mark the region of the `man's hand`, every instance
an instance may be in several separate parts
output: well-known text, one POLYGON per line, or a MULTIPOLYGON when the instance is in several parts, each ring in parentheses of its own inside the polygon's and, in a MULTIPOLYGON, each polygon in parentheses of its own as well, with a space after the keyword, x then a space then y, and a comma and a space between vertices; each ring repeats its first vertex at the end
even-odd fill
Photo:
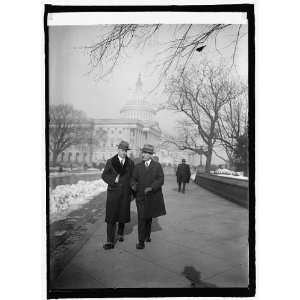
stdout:
POLYGON ((119 179, 120 175, 118 174, 115 180, 115 183, 118 183, 119 181, 119 179))
POLYGON ((152 187, 146 187, 144 191, 145 194, 147 194, 147 193, 152 191, 152 187))

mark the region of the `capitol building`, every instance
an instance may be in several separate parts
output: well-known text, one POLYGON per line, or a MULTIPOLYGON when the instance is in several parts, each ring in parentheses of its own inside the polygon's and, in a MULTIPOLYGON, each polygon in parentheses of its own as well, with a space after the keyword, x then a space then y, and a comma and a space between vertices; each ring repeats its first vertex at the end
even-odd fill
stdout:
MULTIPOLYGON (((129 100, 120 110, 120 117, 115 119, 93 119, 93 124, 94 136, 97 140, 96 145, 87 145, 73 146, 65 150, 58 158, 58 162, 75 163, 86 163, 88 164, 104 162, 117 153, 117 146, 121 140, 128 141, 131 149, 127 154, 132 158, 137 158, 140 154, 140 150, 146 143, 154 145, 155 149, 155 154, 161 163, 172 164, 178 164, 182 158, 186 158, 187 162, 194 164, 195 158, 195 154, 189 152, 176 150, 174 147, 161 146, 162 131, 159 126, 159 124, 155 119, 157 109, 146 100, 143 90, 143 85, 140 73, 139 74, 134 91, 129 100)), ((196 158, 196 164, 199 159, 196 158)))

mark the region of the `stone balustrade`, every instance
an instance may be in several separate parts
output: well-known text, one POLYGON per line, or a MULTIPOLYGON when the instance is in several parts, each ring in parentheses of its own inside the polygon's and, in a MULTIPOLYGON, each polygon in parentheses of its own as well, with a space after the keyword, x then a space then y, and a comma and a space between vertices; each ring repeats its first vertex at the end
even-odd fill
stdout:
POLYGON ((248 208, 249 202, 249 195, 248 180, 242 179, 229 178, 215 175, 211 175, 203 173, 197 173, 195 179, 195 183, 204 188, 231 201, 236 203, 244 207, 248 208))

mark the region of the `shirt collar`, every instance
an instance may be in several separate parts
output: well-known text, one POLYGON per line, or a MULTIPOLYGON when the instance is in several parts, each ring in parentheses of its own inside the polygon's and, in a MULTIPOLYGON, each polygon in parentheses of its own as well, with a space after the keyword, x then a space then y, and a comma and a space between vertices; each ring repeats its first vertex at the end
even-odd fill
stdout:
POLYGON ((125 158, 121 158, 118 154, 118 158, 120 162, 125 161, 125 158))

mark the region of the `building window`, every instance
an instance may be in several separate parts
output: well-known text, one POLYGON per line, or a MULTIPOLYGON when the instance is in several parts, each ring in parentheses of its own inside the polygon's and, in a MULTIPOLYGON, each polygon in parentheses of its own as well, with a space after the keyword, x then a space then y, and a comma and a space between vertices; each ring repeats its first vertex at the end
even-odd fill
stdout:
POLYGON ((68 157, 68 162, 72 161, 71 160, 72 154, 73 153, 69 152, 68 157))

